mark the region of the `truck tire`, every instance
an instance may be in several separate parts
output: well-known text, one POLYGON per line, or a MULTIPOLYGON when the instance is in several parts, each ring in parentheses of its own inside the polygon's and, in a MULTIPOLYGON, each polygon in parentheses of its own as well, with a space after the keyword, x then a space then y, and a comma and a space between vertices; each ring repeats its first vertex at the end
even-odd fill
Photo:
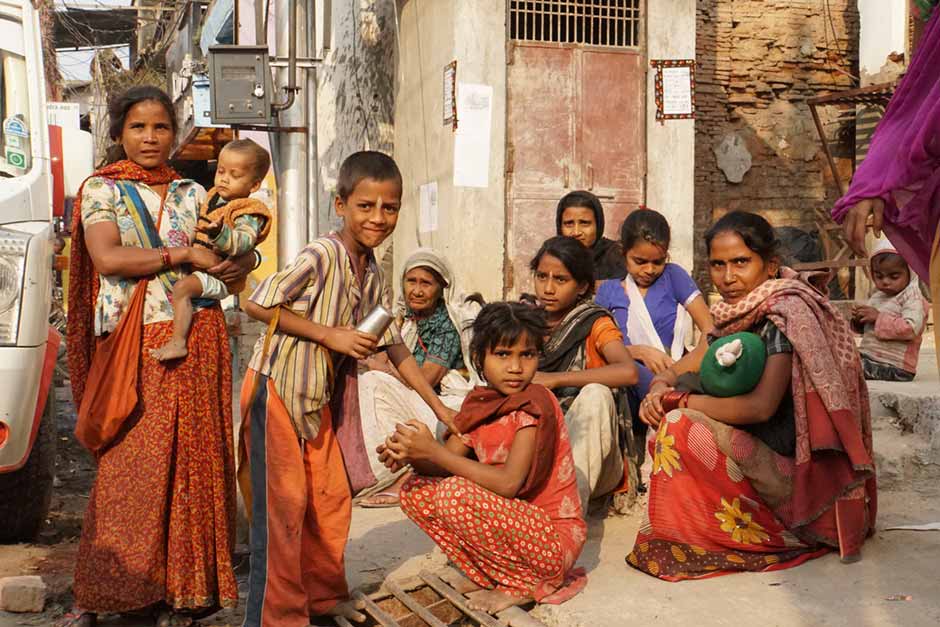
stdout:
POLYGON ((36 539, 49 511, 52 493, 55 468, 55 456, 57 432, 54 392, 54 386, 50 386, 49 394, 33 447, 24 466, 17 471, 0 474, 0 543, 30 542, 36 539))

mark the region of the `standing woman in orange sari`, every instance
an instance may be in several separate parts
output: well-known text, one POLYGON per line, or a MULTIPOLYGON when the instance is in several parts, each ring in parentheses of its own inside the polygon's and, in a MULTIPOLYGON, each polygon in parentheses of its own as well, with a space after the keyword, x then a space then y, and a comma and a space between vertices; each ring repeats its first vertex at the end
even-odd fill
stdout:
MULTIPOLYGON (((152 610, 159 627, 190 625, 194 617, 237 603, 237 588, 231 562, 235 524, 235 494, 231 399, 231 360, 224 318, 217 302, 195 314, 187 357, 163 364, 152 357, 150 349, 160 347, 171 336, 173 311, 168 288, 183 270, 204 269, 226 280, 245 271, 240 262, 221 262, 210 251, 190 246, 195 235, 197 214, 206 192, 197 182, 181 178, 167 163, 178 128, 170 98, 155 86, 132 88, 109 103, 110 133, 121 156, 86 180, 74 207, 67 341, 70 373, 76 407, 81 407, 83 396, 95 397, 108 377, 88 377, 95 351, 110 334, 117 336, 121 319, 138 329, 141 321, 129 315, 136 282, 148 278, 143 304, 141 345, 128 364, 114 364, 113 371, 137 371, 136 405, 133 388, 125 390, 133 408, 114 435, 91 446, 99 464, 85 516, 74 581, 76 608, 65 625, 94 626, 97 613, 152 610)), ((80 413, 77 435, 103 426, 103 411, 80 413)))

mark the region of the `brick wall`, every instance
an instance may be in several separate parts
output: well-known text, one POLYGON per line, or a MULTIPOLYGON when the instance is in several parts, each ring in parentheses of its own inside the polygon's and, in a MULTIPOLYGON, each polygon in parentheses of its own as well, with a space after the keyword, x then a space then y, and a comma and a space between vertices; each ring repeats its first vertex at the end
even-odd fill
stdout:
MULTIPOLYGON (((706 287, 704 232, 724 210, 741 209, 759 212, 776 226, 808 225, 813 207, 830 206, 838 198, 806 101, 810 96, 856 87, 858 38, 859 18, 855 0, 699 0, 697 9, 696 128, 696 242, 695 260, 696 278, 706 287), (715 152, 725 147, 721 163, 715 152)), ((847 176, 851 171, 854 136, 852 122, 838 122, 836 110, 820 109, 822 117, 841 170, 847 176)))

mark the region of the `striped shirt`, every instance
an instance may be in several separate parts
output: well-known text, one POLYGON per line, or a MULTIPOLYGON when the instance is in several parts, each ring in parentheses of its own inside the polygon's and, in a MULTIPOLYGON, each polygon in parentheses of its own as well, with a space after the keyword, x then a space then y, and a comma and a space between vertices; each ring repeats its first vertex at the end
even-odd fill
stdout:
MULTIPOLYGON (((390 309, 391 295, 380 268, 371 253, 364 270, 362 284, 357 278, 353 260, 335 233, 308 243, 291 265, 265 279, 256 289, 249 300, 262 307, 269 308, 282 304, 304 319, 329 327, 341 327, 358 324, 378 303, 390 309)), ((334 382, 333 373, 339 370, 339 361, 346 356, 329 350, 318 343, 276 331, 272 338, 267 358, 262 363, 264 335, 257 341, 249 367, 273 379, 278 393, 289 413, 299 437, 309 440, 315 439, 319 429, 321 410, 329 403, 334 382)), ((397 326, 394 322, 380 339, 379 346, 386 346, 401 342, 397 326)))

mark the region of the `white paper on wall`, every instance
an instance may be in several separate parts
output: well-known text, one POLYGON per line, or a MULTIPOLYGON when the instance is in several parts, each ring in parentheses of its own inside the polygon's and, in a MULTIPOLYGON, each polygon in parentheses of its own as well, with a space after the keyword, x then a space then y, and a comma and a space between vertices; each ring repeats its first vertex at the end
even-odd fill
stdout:
POLYGON ((438 185, 436 181, 431 182, 420 186, 419 201, 419 232, 424 233, 433 232, 438 230, 438 185))
POLYGON ((491 128, 493 89, 491 85, 458 83, 457 110, 458 126, 455 138, 454 151, 454 177, 453 184, 458 187, 470 187, 483 188, 488 187, 491 138, 491 128))
POLYGON ((688 65, 678 67, 665 67, 661 68, 663 87, 663 102, 662 111, 664 115, 688 115, 692 113, 692 100, 691 73, 688 65))

